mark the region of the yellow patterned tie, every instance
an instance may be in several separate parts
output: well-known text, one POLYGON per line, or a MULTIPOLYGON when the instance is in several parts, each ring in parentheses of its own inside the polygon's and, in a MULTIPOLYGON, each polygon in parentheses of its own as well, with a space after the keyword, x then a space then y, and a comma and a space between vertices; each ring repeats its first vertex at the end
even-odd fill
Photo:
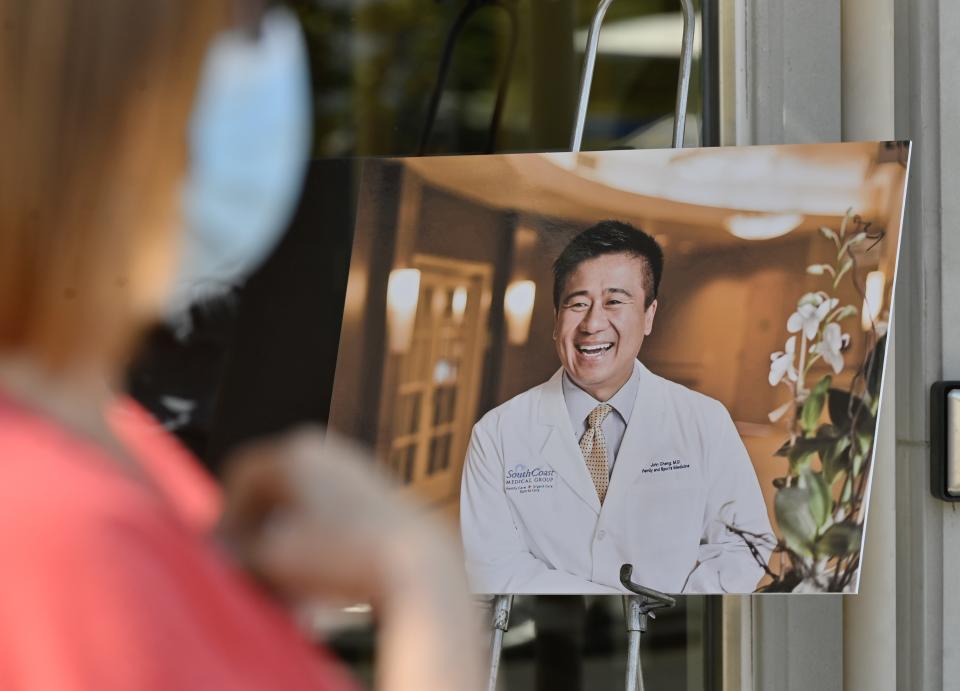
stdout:
POLYGON ((605 418, 612 410, 612 406, 606 403, 601 403, 591 412, 588 418, 588 429, 581 438, 579 444, 592 480, 595 486, 600 503, 604 501, 609 482, 609 470, 606 441, 600 425, 605 418))

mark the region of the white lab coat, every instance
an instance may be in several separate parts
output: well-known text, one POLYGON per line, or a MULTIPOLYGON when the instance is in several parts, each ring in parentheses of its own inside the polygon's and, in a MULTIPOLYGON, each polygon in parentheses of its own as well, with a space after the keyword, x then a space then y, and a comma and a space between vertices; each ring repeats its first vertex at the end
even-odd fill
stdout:
POLYGON ((636 362, 640 378, 637 397, 614 467, 602 509, 575 437, 563 396, 560 369, 548 382, 527 391, 490 411, 474 427, 462 478, 461 527, 470 586, 477 593, 623 593, 619 578, 621 564, 632 563, 635 582, 669 593, 752 592, 764 573, 741 539, 726 529, 726 522, 761 535, 772 532, 755 471, 730 416, 721 403, 654 374, 636 362))

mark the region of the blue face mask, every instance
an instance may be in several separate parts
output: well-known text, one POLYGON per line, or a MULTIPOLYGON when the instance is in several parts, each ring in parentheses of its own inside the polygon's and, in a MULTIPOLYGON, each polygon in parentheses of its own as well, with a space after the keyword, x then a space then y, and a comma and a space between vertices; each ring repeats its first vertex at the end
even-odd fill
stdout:
POLYGON ((288 11, 277 7, 265 13, 259 35, 254 37, 235 30, 221 35, 210 48, 201 77, 189 138, 191 162, 183 194, 184 228, 180 261, 168 305, 168 317, 182 329, 190 304, 228 292, 260 264, 276 244, 290 220, 300 192, 311 145, 310 81, 306 45, 296 18, 288 11))

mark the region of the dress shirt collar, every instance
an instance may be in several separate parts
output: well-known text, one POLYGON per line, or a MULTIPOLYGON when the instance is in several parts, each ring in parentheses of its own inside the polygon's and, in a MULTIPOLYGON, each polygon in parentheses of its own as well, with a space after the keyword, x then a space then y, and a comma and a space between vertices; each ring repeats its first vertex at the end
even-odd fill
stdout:
MULTIPOLYGON (((562 378, 562 387, 564 399, 572 421, 576 430, 582 429, 586 422, 587 417, 600 402, 575 384, 564 371, 562 378)), ((618 391, 607 401, 623 420, 625 424, 629 423, 638 392, 639 378, 638 368, 634 367, 630 377, 618 391)))

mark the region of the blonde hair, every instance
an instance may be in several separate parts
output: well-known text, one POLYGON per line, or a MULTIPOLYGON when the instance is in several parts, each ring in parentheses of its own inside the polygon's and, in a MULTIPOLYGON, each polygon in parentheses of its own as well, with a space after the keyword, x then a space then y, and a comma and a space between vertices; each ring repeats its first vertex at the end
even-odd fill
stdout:
POLYGON ((175 248, 175 201, 186 160, 186 125, 200 65, 209 40, 226 22, 225 3, 206 0, 5 0, 0 3, 0 353, 27 353, 49 367, 67 366, 80 353, 117 356, 156 306, 175 248))

